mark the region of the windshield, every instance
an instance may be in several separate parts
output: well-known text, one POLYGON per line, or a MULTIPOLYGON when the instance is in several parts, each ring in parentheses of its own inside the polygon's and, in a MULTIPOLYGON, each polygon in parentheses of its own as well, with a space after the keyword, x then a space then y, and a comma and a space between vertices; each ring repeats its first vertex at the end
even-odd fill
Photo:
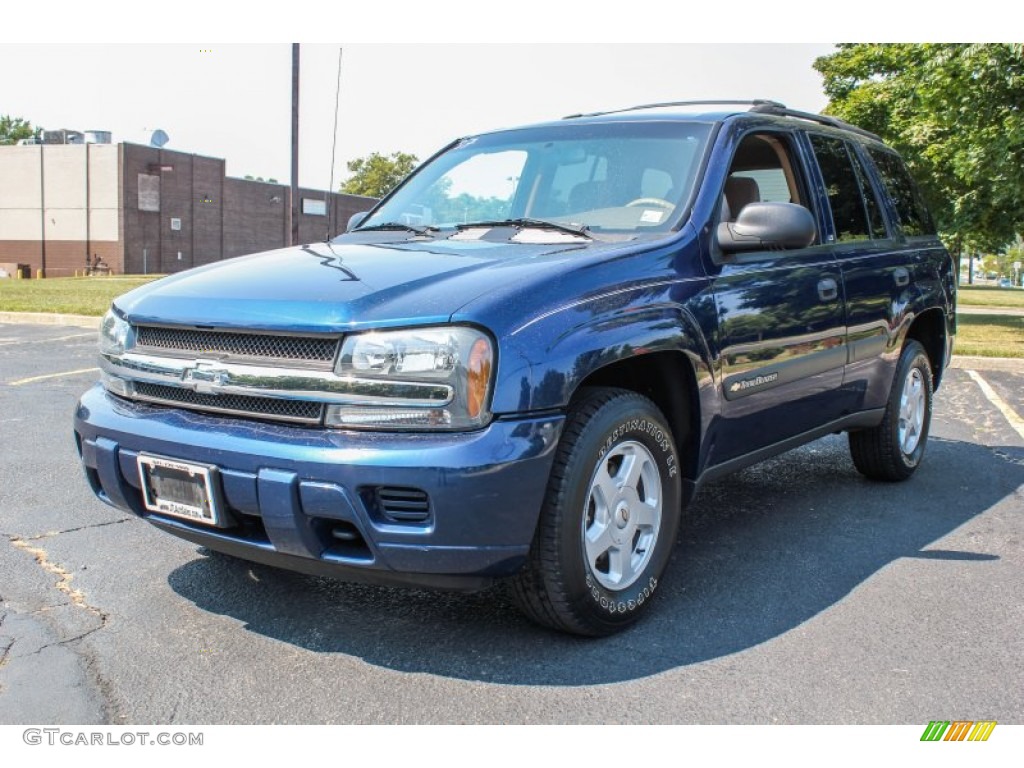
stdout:
POLYGON ((569 225, 591 232, 646 233, 663 232, 672 227, 687 204, 710 128, 709 123, 617 122, 598 124, 569 124, 537 127, 490 134, 465 139, 424 166, 370 217, 360 224, 359 229, 396 225, 445 228, 513 220, 520 226, 541 226, 546 222, 569 225))

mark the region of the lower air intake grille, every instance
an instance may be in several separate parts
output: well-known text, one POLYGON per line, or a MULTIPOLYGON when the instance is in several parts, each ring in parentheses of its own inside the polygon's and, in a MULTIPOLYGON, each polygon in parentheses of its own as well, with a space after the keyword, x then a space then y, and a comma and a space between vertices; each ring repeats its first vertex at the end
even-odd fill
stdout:
POLYGON ((218 395, 202 394, 184 388, 140 382, 135 382, 135 399, 178 406, 191 409, 297 423, 318 424, 322 419, 323 404, 315 402, 237 395, 218 395))
POLYGON ((420 489, 388 487, 377 487, 375 494, 375 500, 377 508, 382 515, 392 521, 400 523, 414 523, 426 521, 429 517, 429 499, 426 493, 420 489))

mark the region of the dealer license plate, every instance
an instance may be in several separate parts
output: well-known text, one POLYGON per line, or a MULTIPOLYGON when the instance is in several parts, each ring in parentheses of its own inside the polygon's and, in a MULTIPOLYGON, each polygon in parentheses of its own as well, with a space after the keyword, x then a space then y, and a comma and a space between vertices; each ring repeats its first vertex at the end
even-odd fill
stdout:
POLYGON ((140 454, 137 459, 140 474, 144 503, 147 509, 153 512, 214 526, 220 524, 214 482, 216 466, 197 464, 159 456, 140 454))

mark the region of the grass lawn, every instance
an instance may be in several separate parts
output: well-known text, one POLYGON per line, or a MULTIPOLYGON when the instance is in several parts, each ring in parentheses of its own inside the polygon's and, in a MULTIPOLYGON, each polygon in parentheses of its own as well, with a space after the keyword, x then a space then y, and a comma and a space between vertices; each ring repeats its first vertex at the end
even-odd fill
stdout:
POLYGON ((996 307, 1005 307, 1018 308, 1024 310, 1024 289, 1002 289, 990 286, 960 286, 958 290, 958 305, 969 306, 996 307))
POLYGON ((31 279, 0 279, 0 311, 35 312, 88 315, 101 316, 108 309, 113 298, 155 279, 155 276, 94 276, 96 277, 31 279))
POLYGON ((954 348, 954 354, 965 355, 976 355, 990 357, 1009 357, 1024 358, 1024 316, 961 315, 957 319, 957 332, 954 348))

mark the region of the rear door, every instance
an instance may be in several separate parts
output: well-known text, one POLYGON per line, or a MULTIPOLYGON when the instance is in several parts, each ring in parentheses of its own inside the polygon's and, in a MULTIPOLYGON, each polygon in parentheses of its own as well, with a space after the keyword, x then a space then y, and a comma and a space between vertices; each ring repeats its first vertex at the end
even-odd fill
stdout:
MULTIPOLYGON (((827 236, 836 244, 834 249, 842 274, 846 299, 848 335, 848 357, 844 391, 853 398, 852 409, 859 410, 884 407, 894 370, 895 358, 888 354, 898 342, 899 328, 918 288, 921 278, 921 260, 892 216, 886 217, 881 200, 885 200, 868 169, 870 160, 864 147, 835 135, 811 132, 808 136, 831 208, 831 230, 827 236)), ((879 156, 882 162, 898 157, 886 152, 879 156)), ((925 221, 913 225, 927 227, 925 221)))

